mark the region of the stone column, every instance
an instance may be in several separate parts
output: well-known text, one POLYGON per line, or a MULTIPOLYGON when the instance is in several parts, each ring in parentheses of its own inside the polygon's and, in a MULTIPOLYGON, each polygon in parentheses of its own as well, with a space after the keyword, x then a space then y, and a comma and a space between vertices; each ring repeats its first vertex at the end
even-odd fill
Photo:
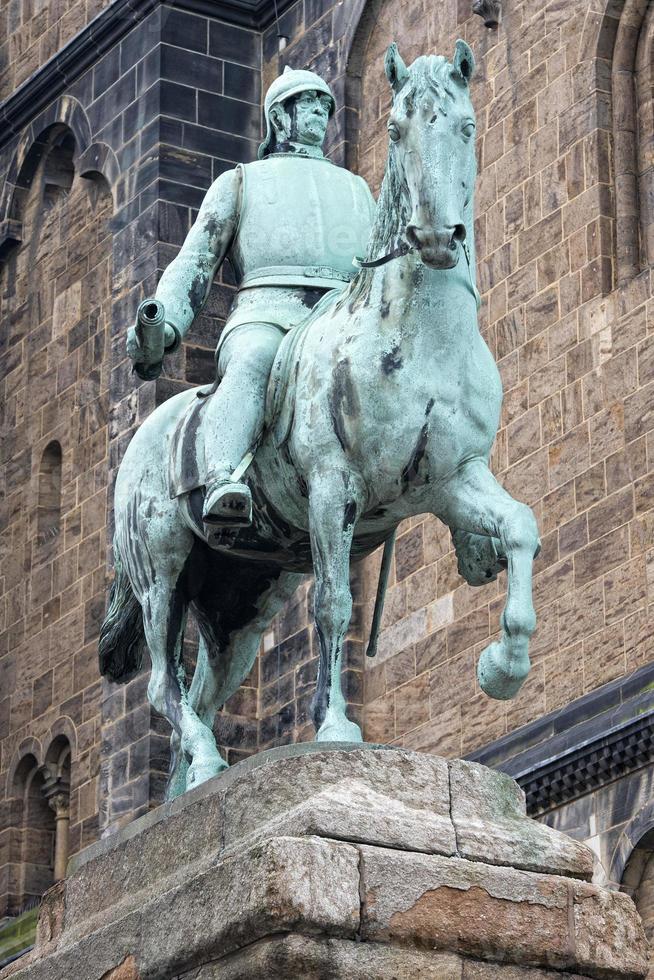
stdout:
POLYGON ((56 823, 55 832, 55 843, 54 876, 56 882, 65 878, 68 859, 70 811, 68 794, 58 793, 48 799, 50 807, 54 811, 56 823))
POLYGON ((70 796, 70 789, 68 781, 46 767, 46 774, 42 792, 55 816, 54 881, 60 881, 65 879, 69 852, 70 796))
POLYGON ((12 967, 11 980, 46 980, 82 976, 87 980, 241 980, 280 977, 290 980, 417 980, 644 980, 647 973, 647 945, 636 909, 628 896, 592 885, 593 855, 584 845, 526 817, 523 793, 511 778, 478 765, 390 748, 306 743, 268 750, 243 762, 73 857, 69 876, 43 913, 45 924, 35 950, 12 967))

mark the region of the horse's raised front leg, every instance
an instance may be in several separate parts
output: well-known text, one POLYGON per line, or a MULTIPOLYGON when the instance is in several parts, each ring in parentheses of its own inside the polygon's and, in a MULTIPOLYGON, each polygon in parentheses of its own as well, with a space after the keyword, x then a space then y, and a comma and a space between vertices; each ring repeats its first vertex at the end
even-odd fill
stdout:
POLYGON ((500 554, 506 558, 508 571, 507 601, 501 617, 503 634, 499 641, 491 644, 482 652, 477 670, 480 686, 485 693, 496 699, 509 699, 515 696, 528 674, 530 667, 528 651, 529 640, 535 628, 536 619, 532 598, 532 564, 541 546, 535 517, 529 507, 513 499, 500 485, 482 460, 474 460, 467 463, 442 488, 442 503, 435 513, 452 528, 495 537, 500 541, 500 554))
POLYGON ((324 471, 310 480, 309 510, 311 541, 315 580, 314 614, 320 649, 317 689, 312 704, 313 719, 316 730, 316 741, 363 741, 359 726, 347 718, 341 680, 341 666, 343 642, 351 619, 352 603, 349 576, 350 552, 359 501, 347 473, 334 469, 327 475, 324 471))

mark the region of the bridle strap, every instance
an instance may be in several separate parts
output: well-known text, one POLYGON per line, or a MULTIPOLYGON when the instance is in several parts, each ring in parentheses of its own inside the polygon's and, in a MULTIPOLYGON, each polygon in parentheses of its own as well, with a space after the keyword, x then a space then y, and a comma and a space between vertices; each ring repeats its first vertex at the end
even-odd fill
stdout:
MULTIPOLYGON (((374 260, 367 261, 357 256, 353 257, 352 264, 358 268, 378 268, 397 258, 401 257, 416 249, 404 241, 402 243, 390 252, 379 258, 374 260)), ((475 284, 474 279, 470 252, 468 244, 464 241, 462 244, 462 248, 467 264, 471 289, 475 298, 478 310, 480 308, 481 302, 481 296, 475 284)))
POLYGON ((352 264, 358 268, 377 268, 384 265, 395 258, 403 257, 415 248, 404 241, 393 250, 380 258, 373 260, 367 261, 357 256, 353 257, 352 264))

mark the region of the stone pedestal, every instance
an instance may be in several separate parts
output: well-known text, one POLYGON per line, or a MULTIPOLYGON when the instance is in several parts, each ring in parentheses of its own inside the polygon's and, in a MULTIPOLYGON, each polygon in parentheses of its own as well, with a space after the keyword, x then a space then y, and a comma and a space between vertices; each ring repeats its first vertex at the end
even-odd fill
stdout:
POLYGON ((478 765, 382 747, 303 745, 267 751, 142 818, 73 858, 68 879, 45 896, 35 950, 0 974, 2 980, 257 980, 264 978, 388 980, 534 980, 583 978, 637 980, 647 974, 647 946, 636 910, 628 897, 591 885, 592 853, 584 846, 526 817, 522 792, 512 779, 478 765))

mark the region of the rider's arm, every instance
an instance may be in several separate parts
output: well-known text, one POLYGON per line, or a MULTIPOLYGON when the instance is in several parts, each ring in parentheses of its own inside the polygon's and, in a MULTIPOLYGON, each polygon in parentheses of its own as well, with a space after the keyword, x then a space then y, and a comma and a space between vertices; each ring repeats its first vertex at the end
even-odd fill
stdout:
MULTIPOLYGON (((238 220, 238 207, 241 177, 239 170, 231 170, 218 177, 207 192, 196 220, 178 254, 165 270, 156 291, 156 298, 163 303, 167 322, 183 337, 205 304, 215 275, 230 245, 238 220)), ((178 345, 177 338, 170 344, 168 328, 166 334, 166 348, 168 353, 178 345)))

